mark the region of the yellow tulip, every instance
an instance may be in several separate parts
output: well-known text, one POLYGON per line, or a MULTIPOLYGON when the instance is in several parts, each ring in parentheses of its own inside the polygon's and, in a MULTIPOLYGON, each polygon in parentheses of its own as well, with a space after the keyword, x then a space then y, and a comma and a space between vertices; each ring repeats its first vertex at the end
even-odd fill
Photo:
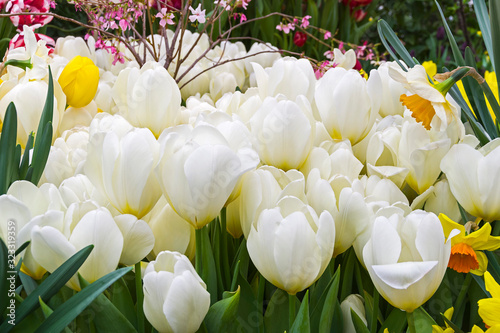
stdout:
POLYGON ((62 72, 58 80, 67 98, 68 105, 78 108, 86 106, 91 102, 95 95, 97 90, 99 79, 99 69, 88 57, 76 56, 68 63, 62 72))

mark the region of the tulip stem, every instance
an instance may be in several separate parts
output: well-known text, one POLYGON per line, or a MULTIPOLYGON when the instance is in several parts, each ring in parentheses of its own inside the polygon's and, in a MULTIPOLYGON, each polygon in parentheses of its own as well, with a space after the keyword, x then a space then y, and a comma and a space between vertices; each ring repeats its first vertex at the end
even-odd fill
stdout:
POLYGON ((136 291, 137 305, 136 303, 137 312, 138 332, 140 333, 144 333, 144 323, 143 300, 144 296, 143 294, 143 290, 141 272, 141 263, 139 260, 139 262, 135 264, 135 277, 136 291))
POLYGON ((410 333, 417 333, 415 326, 414 315, 414 313, 412 312, 406 312, 408 327, 410 333))
POLYGON ((195 240, 196 244, 195 253, 195 268, 197 273, 201 276, 202 276, 202 258, 201 254, 202 246, 202 236, 203 238, 202 232, 203 232, 201 228, 195 230, 195 240))
POLYGON ((293 295, 289 294, 289 327, 290 331, 294 322, 296 313, 295 306, 295 295, 293 295))

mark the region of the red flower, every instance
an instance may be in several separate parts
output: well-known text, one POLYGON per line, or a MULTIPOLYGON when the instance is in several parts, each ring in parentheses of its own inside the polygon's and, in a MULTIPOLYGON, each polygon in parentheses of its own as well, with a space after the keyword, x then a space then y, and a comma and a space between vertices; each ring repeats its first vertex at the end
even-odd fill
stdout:
POLYGON ((361 21, 365 18, 367 13, 363 10, 361 9, 359 9, 354 12, 353 16, 357 23, 361 21))
MULTIPOLYGON (((14 49, 20 47, 25 47, 24 35, 20 34, 16 34, 11 40, 9 44, 9 50, 14 49)), ((49 49, 49 54, 53 53, 52 52, 55 47, 55 40, 50 37, 43 34, 35 33, 35 37, 37 41, 42 40, 46 41, 46 45, 49 49)))
POLYGON ((301 47, 305 44, 307 40, 307 36, 305 33, 298 31, 296 31, 294 36, 293 41, 296 46, 301 47))
MULTIPOLYGON (((56 2, 49 0, 12 0, 7 3, 6 7, 6 11, 12 13, 48 13, 51 7, 54 8, 56 2)), ((21 15, 19 16, 11 16, 10 18, 13 24, 17 27, 21 27, 24 25, 32 26, 37 25, 43 26, 51 21, 53 17, 44 15, 21 15)))
POLYGON ((360 6, 366 6, 370 4, 373 0, 342 0, 342 2, 344 5, 348 5, 352 8, 360 6))

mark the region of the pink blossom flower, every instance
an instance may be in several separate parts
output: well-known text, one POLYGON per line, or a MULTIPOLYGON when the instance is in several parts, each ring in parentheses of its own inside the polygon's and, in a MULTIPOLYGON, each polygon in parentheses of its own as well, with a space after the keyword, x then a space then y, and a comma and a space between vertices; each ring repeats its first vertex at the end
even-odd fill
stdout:
POLYGON ((246 10, 248 6, 248 4, 249 4, 251 0, 242 0, 242 2, 241 6, 246 10))
POLYGON ((222 7, 227 11, 228 11, 232 8, 231 7, 227 2, 229 1, 221 0, 215 0, 214 3, 215 4, 222 7))
POLYGON ((245 14, 241 14, 240 19, 240 23, 247 21, 247 16, 246 18, 245 14))
POLYGON ((157 17, 161 19, 159 23, 163 28, 164 26, 165 28, 166 24, 174 25, 174 20, 173 22, 174 14, 170 12, 167 11, 169 10, 165 7, 166 8, 162 8, 160 12, 156 14, 156 18, 157 17))
POLYGON ((326 31, 324 34, 324 40, 326 40, 332 37, 331 33, 330 31, 326 31))
POLYGON ((295 27, 293 23, 284 24, 281 22, 277 27, 276 25, 276 29, 285 33, 286 34, 291 33, 289 32, 295 30, 295 27))
POLYGON ((309 19, 312 17, 309 15, 307 15, 303 17, 301 23, 300 27, 306 29, 310 24, 309 19))
POLYGON ((189 20, 192 22, 198 21, 201 25, 202 24, 206 22, 205 13, 206 10, 201 10, 201 5, 200 3, 196 9, 195 8, 194 10, 192 6, 189 7, 189 11, 190 10, 192 15, 189 16, 189 20))
POLYGON ((334 52, 331 50, 329 50, 325 52, 324 55, 327 59, 332 60, 334 57, 334 52))

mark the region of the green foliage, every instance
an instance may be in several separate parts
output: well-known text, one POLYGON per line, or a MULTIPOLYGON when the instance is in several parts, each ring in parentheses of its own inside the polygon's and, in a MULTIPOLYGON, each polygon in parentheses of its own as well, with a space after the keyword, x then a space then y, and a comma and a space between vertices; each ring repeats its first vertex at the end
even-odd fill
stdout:
POLYGON ((52 74, 49 67, 49 81, 47 95, 45 105, 40 120, 35 141, 33 133, 30 134, 23 154, 21 159, 21 145, 16 146, 17 130, 17 112, 14 104, 10 103, 6 111, 3 122, 2 131, 0 138, 0 195, 5 194, 12 183, 17 180, 27 180, 37 185, 43 173, 49 154, 53 136, 52 129, 52 124, 54 101, 54 92, 52 74), (29 163, 29 152, 33 147, 33 157, 31 163, 29 163))

